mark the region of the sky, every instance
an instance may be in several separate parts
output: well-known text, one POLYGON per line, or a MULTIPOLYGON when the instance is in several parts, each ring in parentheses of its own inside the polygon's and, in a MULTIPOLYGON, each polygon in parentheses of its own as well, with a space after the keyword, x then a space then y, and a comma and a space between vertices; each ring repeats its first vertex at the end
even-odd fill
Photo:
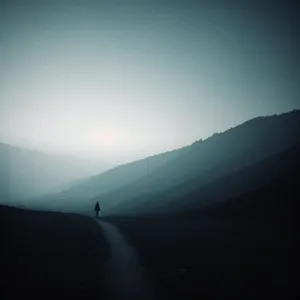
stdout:
POLYGON ((57 154, 69 154, 102 159, 109 162, 120 163, 179 148, 228 129, 256 116, 282 113, 300 107, 299 90, 299 56, 300 52, 298 10, 294 1, 204 1, 130 0, 126 1, 54 0, 25 1, 15 0, 0 1, 0 141, 57 154))

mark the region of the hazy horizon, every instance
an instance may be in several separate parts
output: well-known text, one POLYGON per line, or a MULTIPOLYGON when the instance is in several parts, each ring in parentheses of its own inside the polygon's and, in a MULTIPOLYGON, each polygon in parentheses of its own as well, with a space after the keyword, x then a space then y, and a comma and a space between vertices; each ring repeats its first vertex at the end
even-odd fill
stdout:
POLYGON ((49 153, 101 159, 110 163, 122 163, 182 147, 238 125, 254 117, 283 113, 300 107, 299 90, 299 28, 296 13, 291 1, 264 1, 250 3, 246 1, 236 1, 234 5, 220 1, 142 1, 30 1, 0 1, 0 52, 1 56, 0 81, 0 141, 49 153))
POLYGON ((101 156, 97 155, 97 153, 93 155, 84 153, 74 154, 72 152, 66 153, 58 151, 44 150, 43 148, 26 146, 26 143, 15 142, 17 143, 1 140, 0 139, 0 144, 2 143, 12 147, 16 147, 28 150, 29 151, 36 151, 42 154, 60 157, 66 157, 91 160, 107 163, 111 167, 119 165, 124 163, 124 164, 146 158, 154 155, 157 155, 182 148, 190 145, 200 140, 204 141, 208 138, 210 138, 213 134, 218 133, 223 133, 230 129, 235 127, 241 125, 246 122, 260 117, 265 117, 283 114, 292 112, 293 110, 299 110, 299 107, 289 111, 282 112, 278 114, 271 114, 263 116, 259 115, 250 119, 245 120, 235 126, 227 128, 221 131, 215 132, 208 136, 204 138, 199 138, 179 147, 174 148, 139 156, 124 158, 120 160, 116 159, 109 160, 111 159, 104 160, 101 156))

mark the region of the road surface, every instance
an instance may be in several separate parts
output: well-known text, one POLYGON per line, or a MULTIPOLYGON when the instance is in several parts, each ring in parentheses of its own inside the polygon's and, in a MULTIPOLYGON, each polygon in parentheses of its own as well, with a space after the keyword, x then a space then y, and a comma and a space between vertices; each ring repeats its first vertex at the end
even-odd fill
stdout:
POLYGON ((145 268, 140 263, 137 252, 131 244, 119 230, 119 229, 110 223, 96 219, 96 221, 103 230, 110 247, 110 257, 108 263, 108 275, 110 280, 112 292, 113 292, 116 299, 128 299, 133 300, 138 299, 149 300, 158 299, 154 286, 146 276, 145 268))

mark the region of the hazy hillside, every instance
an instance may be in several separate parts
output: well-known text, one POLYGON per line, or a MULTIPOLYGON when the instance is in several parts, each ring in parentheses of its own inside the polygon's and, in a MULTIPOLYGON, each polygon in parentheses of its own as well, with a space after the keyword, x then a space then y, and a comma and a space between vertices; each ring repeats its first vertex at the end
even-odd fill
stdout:
POLYGON ((279 115, 255 118, 225 132, 224 133, 216 134, 206 140, 197 142, 190 146, 186 152, 176 159, 163 166, 147 177, 142 178, 131 185, 105 196, 102 201, 104 206, 110 209, 117 205, 124 203, 124 208, 129 201, 138 203, 141 200, 146 202, 146 198, 150 201, 155 201, 160 194, 164 195, 162 200, 187 194, 217 179, 257 163, 263 160, 287 149, 300 142, 299 127, 300 129, 300 111, 292 111, 292 112, 279 115), (171 192, 175 187, 177 192, 171 192))
MULTIPOLYGON (((288 176, 298 176, 300 179, 300 144, 299 144, 281 153, 273 156, 263 161, 256 164, 222 177, 206 185, 201 186, 202 176, 191 181, 178 186, 170 191, 164 192, 159 194, 154 197, 146 197, 129 201, 119 206, 112 210, 114 214, 151 213, 184 213, 188 211, 193 211, 202 209, 203 207, 228 200, 264 186, 275 180, 279 180, 288 176)), ((205 175, 209 176, 210 172, 205 175)))
POLYGON ((106 170, 110 167, 106 163, 97 161, 91 161, 75 157, 47 155, 40 152, 11 146, 6 144, 0 143, 0 177, 1 201, 9 201, 13 199, 17 199, 35 196, 62 188, 63 185, 71 181, 98 173, 106 170))
POLYGON ((160 155, 115 168, 84 183, 66 191, 60 195, 45 200, 45 202, 60 209, 72 210, 86 212, 91 210, 96 196, 101 201, 103 209, 108 213, 121 213, 122 206, 129 214, 134 207, 143 204, 145 209, 152 209, 160 202, 175 200, 179 196, 184 196, 221 178, 258 163, 290 148, 300 142, 299 130, 300 126, 300 110, 295 110, 286 114, 255 118, 225 132, 214 135, 206 140, 197 142, 192 145, 179 150, 160 155), (177 192, 172 192, 175 187, 181 187, 174 190, 177 192), (58 199, 52 203, 52 199, 58 199))
POLYGON ((71 187, 67 188, 61 193, 54 193, 44 197, 33 199, 30 205, 36 208, 44 209, 69 211, 86 212, 92 211, 94 203, 94 199, 93 198, 123 187, 134 182, 140 178, 147 177, 158 168, 167 162, 172 160, 181 154, 188 150, 188 146, 180 149, 156 155, 137 161, 129 163, 116 167, 101 174, 88 178, 83 179, 77 185, 75 181, 70 184, 71 187))

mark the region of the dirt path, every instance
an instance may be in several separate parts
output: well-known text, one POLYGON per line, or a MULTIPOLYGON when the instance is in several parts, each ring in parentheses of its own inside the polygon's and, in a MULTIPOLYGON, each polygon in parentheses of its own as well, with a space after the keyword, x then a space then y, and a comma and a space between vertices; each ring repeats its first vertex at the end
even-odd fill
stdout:
POLYGON ((96 221, 103 230, 109 243, 111 250, 108 267, 111 286, 112 290, 115 295, 116 299, 131 299, 129 300, 142 299, 149 300, 158 298, 154 291, 155 290, 144 272, 145 270, 141 265, 136 251, 117 227, 107 222, 96 220, 96 221))

